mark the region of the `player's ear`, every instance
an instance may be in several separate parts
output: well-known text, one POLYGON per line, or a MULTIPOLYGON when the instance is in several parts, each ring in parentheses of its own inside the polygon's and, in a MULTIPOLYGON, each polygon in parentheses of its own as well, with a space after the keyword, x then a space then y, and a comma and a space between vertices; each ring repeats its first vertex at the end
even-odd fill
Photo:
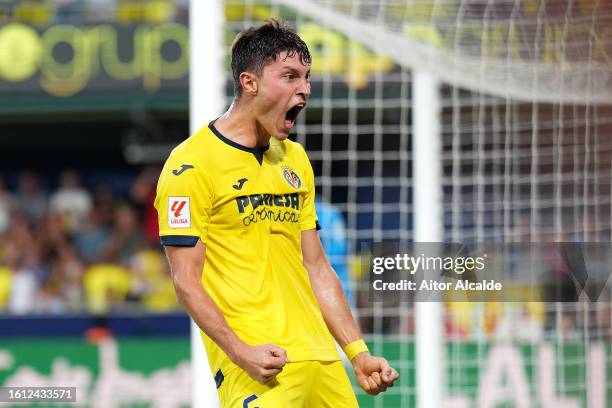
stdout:
POLYGON ((252 73, 248 72, 242 72, 240 75, 240 82, 243 89, 243 94, 248 94, 254 96, 257 94, 258 88, 257 76, 252 73))

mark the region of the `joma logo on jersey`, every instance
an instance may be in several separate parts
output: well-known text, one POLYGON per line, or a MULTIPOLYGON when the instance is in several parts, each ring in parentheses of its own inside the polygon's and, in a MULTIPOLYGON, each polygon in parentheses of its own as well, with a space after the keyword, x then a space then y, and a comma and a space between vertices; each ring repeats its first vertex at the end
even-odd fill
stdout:
POLYGON ((168 226, 171 228, 188 228, 191 226, 190 217, 190 202, 189 197, 177 197, 169 196, 168 199, 168 226))
POLYGON ((290 194, 279 195, 267 194, 255 194, 247 196, 242 196, 236 197, 236 201, 239 213, 244 213, 245 209, 251 206, 253 210, 262 205, 270 207, 289 207, 299 211, 299 193, 292 193, 290 194))
POLYGON ((193 167, 195 166, 188 164, 182 164, 180 168, 181 169, 178 169, 172 170, 172 172, 175 176, 179 176, 180 175, 187 170, 195 168, 193 167))

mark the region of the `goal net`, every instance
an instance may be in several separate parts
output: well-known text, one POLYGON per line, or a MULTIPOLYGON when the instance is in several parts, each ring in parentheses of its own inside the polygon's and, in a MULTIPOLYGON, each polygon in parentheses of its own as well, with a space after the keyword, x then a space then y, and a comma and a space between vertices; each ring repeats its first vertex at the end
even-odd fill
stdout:
MULTIPOLYGON (((227 48, 238 30, 278 16, 295 27, 313 53, 312 94, 307 111, 298 118, 297 140, 304 144, 315 169, 322 220, 322 238, 338 271, 344 277, 356 314, 373 352, 385 356, 402 374, 398 385, 375 399, 358 392, 361 407, 412 407, 417 403, 414 305, 396 302, 369 303, 369 272, 358 262, 363 243, 414 240, 414 203, 413 150, 413 73, 426 72, 440 81, 438 123, 441 160, 430 164, 440 170, 444 242, 610 242, 612 238, 612 2, 598 0, 225 0, 227 48)), ((439 356, 445 376, 439 390, 447 407, 605 407, 612 398, 612 306, 608 293, 605 301, 564 303, 448 303, 444 305, 444 355, 439 356)))

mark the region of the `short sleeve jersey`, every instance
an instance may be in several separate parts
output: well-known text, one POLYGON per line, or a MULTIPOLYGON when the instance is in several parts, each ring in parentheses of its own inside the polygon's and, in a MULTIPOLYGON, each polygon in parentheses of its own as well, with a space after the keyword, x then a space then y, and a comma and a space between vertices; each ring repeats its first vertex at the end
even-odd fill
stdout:
MULTIPOLYGON (((302 146, 289 140, 281 141, 271 138, 270 146, 263 148, 248 148, 234 143, 219 132, 212 122, 174 149, 167 160, 159 179, 155 204, 158 212, 161 242, 165 245, 192 246, 199 240, 206 244, 205 262, 202 277, 203 286, 222 312, 230 326, 242 340, 252 345, 273 343, 285 348, 291 361, 317 360, 322 361, 335 361, 339 359, 333 340, 325 324, 303 263, 301 248, 301 231, 318 227, 315 209, 314 177, 311 165, 302 146)), ((212 371, 232 369, 233 365, 217 345, 203 334, 212 371)))

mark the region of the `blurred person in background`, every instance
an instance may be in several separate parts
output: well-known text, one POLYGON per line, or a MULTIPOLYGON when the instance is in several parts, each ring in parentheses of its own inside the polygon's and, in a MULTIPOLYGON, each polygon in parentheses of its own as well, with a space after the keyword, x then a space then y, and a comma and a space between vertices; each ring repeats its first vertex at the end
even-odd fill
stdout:
POLYGON ((8 303, 8 311, 15 314, 24 314, 33 312, 38 310, 39 293, 42 287, 41 282, 45 281, 46 275, 38 246, 28 230, 25 222, 20 220, 12 224, 10 232, 13 239, 6 242, 4 248, 4 260, 13 273, 11 288, 11 292, 8 303))
POLYGON ((16 4, 17 0, 0 0, 0 23, 2 23, 9 20, 13 17, 16 4))
POLYGON ((117 199, 113 190, 109 185, 99 184, 94 189, 93 198, 95 210, 96 210, 99 224, 103 227, 111 229, 114 223, 115 208, 117 199))
POLYGON ((116 0, 88 0, 86 6, 87 10, 86 10, 88 22, 113 22, 116 11, 116 0))
POLYGON ((133 182, 130 193, 131 198, 141 215, 141 220, 143 227, 143 233, 151 247, 157 247, 159 243, 159 229, 157 212, 154 205, 156 190, 157 179, 159 178, 160 170, 158 167, 145 167, 133 182))
POLYGON ((38 26, 47 26, 52 21, 53 15, 53 8, 50 0, 20 0, 22 1, 17 1, 14 10, 14 16, 15 20, 38 26))
MULTIPOLYGON (((9 266, 13 272, 11 287, 11 291, 7 307, 8 311, 14 314, 25 314, 33 312, 36 307, 35 303, 39 289, 39 285, 35 276, 35 272, 29 266, 23 254, 17 253, 14 258, 9 258, 9 266)), ((5 250, 9 251, 14 250, 10 244, 5 250)))
POLYGON ((93 263, 101 260, 101 255, 103 251, 108 245, 111 238, 112 229, 102 222, 102 212, 100 208, 96 207, 90 211, 82 226, 74 237, 74 243, 80 257, 87 263, 93 263))
POLYGON ((162 312, 176 309, 178 305, 170 275, 169 268, 162 254, 159 251, 150 249, 141 251, 131 258, 130 268, 132 272, 131 296, 139 300, 142 305, 148 310, 156 312, 162 312))
POLYGON ((157 23, 165 21, 169 21, 173 19, 175 11, 174 0, 118 0, 116 13, 118 21, 128 24, 138 22, 142 22, 157 23))
POLYGON ((129 204, 125 203, 116 208, 115 213, 113 230, 109 242, 102 252, 102 259, 107 262, 115 262, 124 265, 129 265, 132 256, 136 254, 139 250, 145 247, 146 242, 135 211, 129 204))
POLYGON ((68 245, 59 249, 54 255, 51 260, 50 271, 50 275, 45 288, 48 295, 47 310, 58 312, 62 312, 69 311, 74 312, 82 309, 84 300, 82 280, 84 266, 73 246, 68 245))
POLYGON ((15 199, 13 195, 8 191, 4 178, 0 177, 0 235, 7 231, 10 225, 11 219, 11 215, 14 209, 15 205, 15 199))
POLYGON ((177 0, 176 3, 176 21, 178 22, 187 24, 189 19, 189 6, 190 0, 177 0))
POLYGON ((61 215, 57 214, 49 213, 41 224, 35 229, 36 233, 36 240, 40 247, 42 255, 46 260, 61 251, 64 247, 72 245, 71 244, 70 238, 65 228, 65 225, 61 215))
POLYGON ((46 214, 48 206, 48 195, 41 189, 39 179, 36 173, 30 171, 26 171, 20 176, 17 197, 17 210, 23 214, 31 225, 37 225, 42 221, 46 214))
POLYGON ((92 199, 90 193, 81 186, 79 176, 73 170, 66 170, 61 174, 59 188, 51 195, 50 202, 50 211, 55 214, 59 214, 62 217, 65 227, 70 234, 77 232, 85 220, 92 208, 92 199))
POLYGON ((60 24, 79 25, 81 22, 81 17, 83 13, 84 9, 84 5, 83 0, 52 0, 55 12, 55 24, 60 24))

